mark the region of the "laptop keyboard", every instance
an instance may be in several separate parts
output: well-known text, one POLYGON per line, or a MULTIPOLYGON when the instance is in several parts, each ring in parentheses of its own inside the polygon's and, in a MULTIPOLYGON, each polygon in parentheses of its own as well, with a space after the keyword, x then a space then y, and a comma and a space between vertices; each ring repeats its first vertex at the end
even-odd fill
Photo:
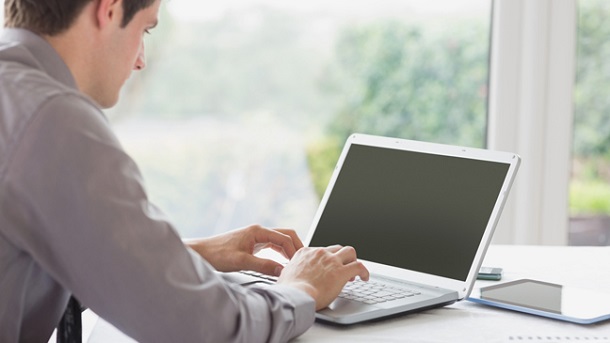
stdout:
MULTIPOLYGON (((421 294, 419 291, 389 284, 372 281, 363 281, 359 279, 351 282, 348 282, 340 293, 338 297, 361 302, 368 304, 374 304, 416 296, 421 294)), ((253 276, 272 282, 276 282, 278 278, 276 277, 252 271, 241 271, 242 273, 253 276)))
POLYGON ((421 294, 419 291, 407 289, 408 288, 372 281, 366 281, 357 280, 352 282, 348 282, 339 295, 339 297, 352 300, 363 302, 367 304, 374 304, 416 296, 421 294))

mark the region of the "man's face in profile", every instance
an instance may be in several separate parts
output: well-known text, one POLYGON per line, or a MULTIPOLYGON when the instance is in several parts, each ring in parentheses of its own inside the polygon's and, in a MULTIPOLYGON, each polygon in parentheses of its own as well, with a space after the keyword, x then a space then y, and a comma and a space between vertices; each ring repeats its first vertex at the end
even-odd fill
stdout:
POLYGON ((108 29, 104 34, 105 47, 101 47, 101 55, 98 60, 100 67, 97 86, 92 95, 102 108, 108 108, 113 106, 117 103, 121 89, 133 70, 142 70, 145 66, 145 58, 144 35, 157 25, 159 8, 161 0, 156 0, 152 5, 137 12, 131 21, 125 27, 121 27, 122 15, 122 3, 119 7, 121 12, 109 25, 108 29))

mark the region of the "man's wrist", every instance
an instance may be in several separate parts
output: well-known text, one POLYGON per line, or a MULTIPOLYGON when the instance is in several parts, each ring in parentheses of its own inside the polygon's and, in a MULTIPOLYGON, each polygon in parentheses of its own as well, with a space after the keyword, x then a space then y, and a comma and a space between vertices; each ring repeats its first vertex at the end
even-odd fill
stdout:
POLYGON ((314 301, 318 298, 319 293, 317 289, 307 282, 303 281, 286 281, 280 280, 282 281, 278 281, 278 284, 298 289, 309 295, 314 301))

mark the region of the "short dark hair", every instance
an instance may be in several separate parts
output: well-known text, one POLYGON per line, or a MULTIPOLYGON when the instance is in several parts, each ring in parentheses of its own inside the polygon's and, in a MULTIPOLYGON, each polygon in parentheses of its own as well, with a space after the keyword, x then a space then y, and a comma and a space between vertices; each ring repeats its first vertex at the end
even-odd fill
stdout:
MULTIPOLYGON (((51 36, 56 35, 66 30, 70 27, 86 5, 94 0, 5 0, 4 6, 5 16, 5 21, 4 26, 11 28, 22 28, 30 30, 39 34, 43 34, 51 36)), ((124 0, 122 4, 123 8, 123 15, 121 26, 124 27, 128 25, 137 12, 148 7, 153 4, 155 0, 124 0)))

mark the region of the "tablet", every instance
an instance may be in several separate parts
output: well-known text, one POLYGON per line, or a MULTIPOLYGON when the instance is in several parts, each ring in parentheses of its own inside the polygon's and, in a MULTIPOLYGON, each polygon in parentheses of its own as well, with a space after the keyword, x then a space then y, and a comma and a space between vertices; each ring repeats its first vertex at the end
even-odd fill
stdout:
POLYGON ((473 302, 531 314, 581 324, 591 324, 610 319, 610 293, 595 291, 528 279, 523 279, 485 287, 474 291, 468 299, 473 302))

